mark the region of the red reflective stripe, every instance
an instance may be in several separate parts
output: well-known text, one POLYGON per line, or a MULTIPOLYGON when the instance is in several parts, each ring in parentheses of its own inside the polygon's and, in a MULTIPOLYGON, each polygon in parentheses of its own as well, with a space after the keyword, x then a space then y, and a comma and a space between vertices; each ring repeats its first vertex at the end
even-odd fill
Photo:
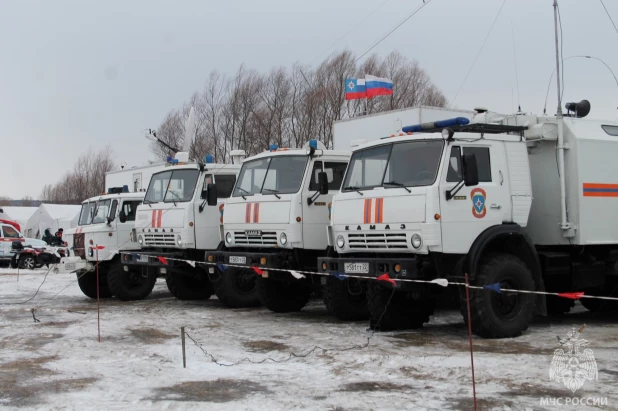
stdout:
POLYGON ((251 208, 251 204, 247 203, 249 204, 246 204, 246 210, 245 219, 245 223, 250 223, 251 208))
POLYGON ((152 210, 151 223, 151 227, 156 227, 156 210, 152 210))
POLYGON ((254 205, 253 222, 255 223, 259 223, 259 217, 260 203, 255 203, 254 205))
POLYGON ((162 226, 162 220, 163 210, 158 210, 158 223, 157 221, 158 227, 160 227, 162 226))

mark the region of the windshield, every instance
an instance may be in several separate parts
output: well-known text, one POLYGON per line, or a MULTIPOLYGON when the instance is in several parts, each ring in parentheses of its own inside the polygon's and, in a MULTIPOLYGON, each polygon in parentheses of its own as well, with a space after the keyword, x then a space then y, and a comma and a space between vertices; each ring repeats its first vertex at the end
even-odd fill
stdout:
POLYGON ((444 141, 418 141, 388 144, 356 152, 352 155, 342 191, 346 191, 371 188, 383 186, 387 187, 402 186, 410 187, 431 185, 435 181, 443 147, 444 141))
POLYGON ((180 169, 178 170, 171 170, 159 173, 152 176, 145 198, 144 203, 169 202, 186 202, 192 199, 196 184, 198 179, 199 171, 195 169, 180 169))
POLYGON ((92 218, 94 214, 94 211, 96 204, 95 202, 88 202, 90 203, 83 204, 82 207, 80 214, 79 223, 80 226, 92 224, 92 218))
POLYGON ((233 193, 233 197, 252 195, 257 193, 268 194, 286 194, 295 193, 299 190, 308 160, 308 156, 275 156, 271 157, 250 161, 244 163, 240 172, 238 180, 233 193))
POLYGON ((111 201, 112 200, 109 199, 105 200, 101 200, 97 201, 93 219, 92 218, 92 223, 94 224, 107 222, 107 217, 109 213, 111 201))

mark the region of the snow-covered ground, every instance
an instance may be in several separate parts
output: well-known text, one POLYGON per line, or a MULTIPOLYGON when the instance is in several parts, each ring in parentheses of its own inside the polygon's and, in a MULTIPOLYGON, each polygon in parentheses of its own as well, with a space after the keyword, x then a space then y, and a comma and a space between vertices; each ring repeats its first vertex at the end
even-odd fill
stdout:
MULTIPOLYGON (((345 323, 329 317, 318 299, 298 314, 275 314, 263 309, 224 309, 215 298, 202 302, 180 302, 171 297, 161 279, 149 299, 125 304, 114 299, 101 301, 101 343, 97 341, 97 302, 82 295, 73 275, 49 274, 36 297, 28 303, 16 304, 33 297, 47 270, 21 272, 18 278, 14 269, 0 269, 0 409, 75 410, 93 409, 120 410, 214 409, 219 410, 352 410, 357 409, 472 410, 472 390, 467 331, 457 311, 438 311, 424 330, 375 334, 367 347, 340 351, 336 350, 365 344, 370 333, 365 322, 345 323), (248 358, 253 361, 288 358, 290 352, 302 354, 317 345, 334 351, 316 350, 308 356, 284 362, 245 363, 228 367, 217 365, 187 338, 187 369, 182 366, 180 326, 208 352, 225 364, 248 358)), ((476 383, 479 409, 582 409, 618 409, 618 318, 592 314, 579 307, 561 320, 537 320, 521 338, 502 340, 474 339, 476 383), (560 383, 549 381, 549 370, 554 350, 558 347, 556 336, 564 337, 573 328, 584 324, 588 324, 582 336, 589 340, 598 365, 598 381, 588 381, 573 395, 560 383), (581 405, 564 407, 572 397, 608 402, 605 406, 581 405)))

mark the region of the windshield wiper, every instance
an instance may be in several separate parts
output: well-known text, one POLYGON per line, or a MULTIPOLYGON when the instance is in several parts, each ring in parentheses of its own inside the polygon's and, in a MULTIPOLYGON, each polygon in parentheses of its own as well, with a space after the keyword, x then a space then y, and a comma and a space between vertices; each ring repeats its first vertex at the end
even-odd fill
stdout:
POLYGON ((403 184, 399 182, 394 181, 390 181, 388 182, 384 182, 383 185, 391 185, 403 188, 409 193, 411 193, 411 190, 409 189, 403 184))
POLYGON ((361 187, 353 186, 349 186, 344 188, 347 190, 350 190, 355 191, 362 196, 364 195, 360 190, 361 187))
MULTIPOLYGON (((170 193, 176 197, 179 201, 183 201, 182 200, 177 194, 172 191, 168 191, 168 193, 170 193)), ((174 199, 173 202, 174 206, 177 206, 176 202, 174 199)))
POLYGON ((278 199, 282 199, 281 198, 277 193, 279 192, 279 190, 264 188, 263 187, 262 191, 267 191, 272 192, 278 199))
MULTIPOLYGON (((237 189, 242 191, 246 193, 246 194, 250 194, 251 193, 246 190, 240 187, 237 187, 237 189)), ((246 201, 246 197, 242 194, 240 194, 244 201, 245 199, 246 201)))

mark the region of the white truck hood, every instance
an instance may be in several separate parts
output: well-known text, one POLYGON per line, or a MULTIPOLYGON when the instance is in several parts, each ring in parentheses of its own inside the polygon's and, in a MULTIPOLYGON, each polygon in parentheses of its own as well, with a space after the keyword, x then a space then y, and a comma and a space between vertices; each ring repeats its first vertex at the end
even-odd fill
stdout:
POLYGON ((288 224, 290 221, 290 200, 283 199, 277 199, 273 196, 268 196, 266 201, 259 199, 247 197, 247 201, 237 202, 227 202, 225 206, 224 217, 224 224, 247 224, 247 229, 256 224, 288 224))
POLYGON ((348 192, 337 194, 335 206, 333 224, 338 225, 388 224, 408 222, 409 223, 420 223, 425 222, 426 212, 425 213, 426 203, 425 188, 421 190, 413 190, 411 194, 402 189, 369 190, 363 192, 362 196, 356 192, 348 192))
POLYGON ((156 204, 151 204, 151 207, 145 206, 141 206, 138 209, 135 224, 135 229, 150 228, 172 228, 176 229, 183 228, 185 224, 185 220, 186 208, 182 207, 176 207, 172 204, 164 203, 158 203, 156 204))

